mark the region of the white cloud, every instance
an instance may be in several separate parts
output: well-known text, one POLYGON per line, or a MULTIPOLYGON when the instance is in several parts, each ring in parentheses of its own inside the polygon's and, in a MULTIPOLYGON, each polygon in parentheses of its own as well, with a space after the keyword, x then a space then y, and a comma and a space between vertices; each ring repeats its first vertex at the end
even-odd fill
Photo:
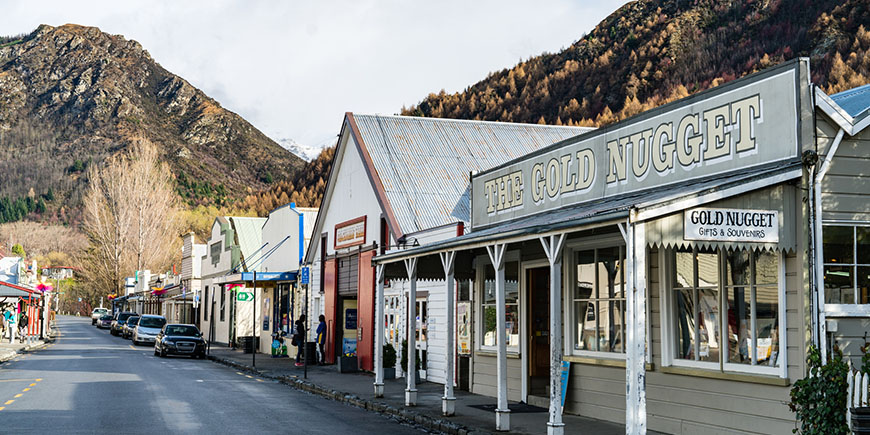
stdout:
POLYGON ((413 105, 431 92, 461 90, 491 73, 545 51, 555 52, 575 41, 625 1, 581 2, 566 0, 539 2, 508 0, 419 2, 381 1, 162 1, 93 1, 89 2, 4 0, 0 23, 0 34, 7 35, 30 32, 40 23, 55 25, 70 23, 97 26, 104 31, 139 41, 161 65, 191 82, 273 138, 292 138, 303 144, 319 146, 330 144, 340 127, 344 112, 377 113, 397 113, 403 105, 413 105))

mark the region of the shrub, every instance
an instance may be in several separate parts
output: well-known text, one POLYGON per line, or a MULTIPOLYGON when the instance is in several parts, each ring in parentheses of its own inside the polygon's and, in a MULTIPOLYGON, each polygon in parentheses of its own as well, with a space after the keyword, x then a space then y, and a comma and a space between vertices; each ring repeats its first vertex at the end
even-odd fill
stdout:
POLYGON ((391 343, 388 343, 383 346, 383 368, 394 368, 396 363, 396 351, 394 347, 393 347, 391 343))
POLYGON ((809 347, 807 359, 809 373, 806 377, 795 382, 790 393, 791 401, 788 405, 800 422, 800 429, 796 428, 792 432, 806 434, 847 434, 849 430, 846 420, 847 388, 848 365, 843 361, 843 354, 836 345, 827 364, 821 364, 821 356, 819 350, 814 346, 809 347))
MULTIPOLYGON (((402 347, 401 364, 403 372, 408 372, 407 367, 408 355, 407 351, 408 347, 407 341, 405 338, 402 342, 402 347)), ((415 359, 415 369, 419 371, 420 367, 420 360, 419 355, 415 359)))

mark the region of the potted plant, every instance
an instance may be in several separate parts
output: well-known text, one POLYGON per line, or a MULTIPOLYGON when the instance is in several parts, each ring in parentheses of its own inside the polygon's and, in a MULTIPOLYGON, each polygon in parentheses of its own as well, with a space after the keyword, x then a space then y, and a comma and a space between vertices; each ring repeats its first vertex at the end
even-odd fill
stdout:
MULTIPOLYGON (((408 370, 407 367, 408 355, 407 350, 408 346, 406 338, 402 342, 402 347, 401 364, 403 371, 406 375, 408 370)), ((420 382, 420 360, 419 355, 414 354, 416 355, 415 362, 415 382, 418 383, 420 382)))
POLYGON ((383 346, 383 361, 384 379, 395 379, 396 350, 391 343, 388 343, 383 346))

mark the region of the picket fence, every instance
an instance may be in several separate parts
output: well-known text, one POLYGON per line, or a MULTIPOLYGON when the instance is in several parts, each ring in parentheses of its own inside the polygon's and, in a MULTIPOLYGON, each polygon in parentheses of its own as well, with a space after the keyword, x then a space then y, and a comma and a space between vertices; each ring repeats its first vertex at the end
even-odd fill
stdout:
POLYGON ((868 406, 868 381, 870 381, 870 374, 865 374, 852 369, 851 362, 848 362, 849 369, 847 377, 848 387, 848 391, 846 407, 846 417, 850 430, 852 429, 851 412, 851 407, 864 407, 868 406))

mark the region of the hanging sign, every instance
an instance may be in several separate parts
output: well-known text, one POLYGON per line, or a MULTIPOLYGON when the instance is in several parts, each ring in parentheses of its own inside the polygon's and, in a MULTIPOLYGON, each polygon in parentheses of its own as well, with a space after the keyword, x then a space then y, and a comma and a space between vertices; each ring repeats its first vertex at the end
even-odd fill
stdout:
POLYGON ((238 301, 246 302, 247 301, 251 301, 255 298, 252 292, 239 291, 241 292, 238 292, 236 297, 238 301))
POLYGON ((779 243, 779 212, 774 210, 721 209, 719 208, 697 208, 684 211, 684 240, 745 242, 768 243, 779 243))
POLYGON ((353 246, 361 245, 365 243, 366 235, 366 216, 363 216, 335 225, 334 248, 337 249, 353 246))
POLYGON ((301 269, 300 274, 300 278, 301 284, 309 284, 310 282, 310 270, 308 266, 306 266, 301 269))
POLYGON ((471 309, 470 302, 459 302, 457 305, 457 335, 458 353, 461 355, 471 355, 471 340, 470 321, 471 309))

